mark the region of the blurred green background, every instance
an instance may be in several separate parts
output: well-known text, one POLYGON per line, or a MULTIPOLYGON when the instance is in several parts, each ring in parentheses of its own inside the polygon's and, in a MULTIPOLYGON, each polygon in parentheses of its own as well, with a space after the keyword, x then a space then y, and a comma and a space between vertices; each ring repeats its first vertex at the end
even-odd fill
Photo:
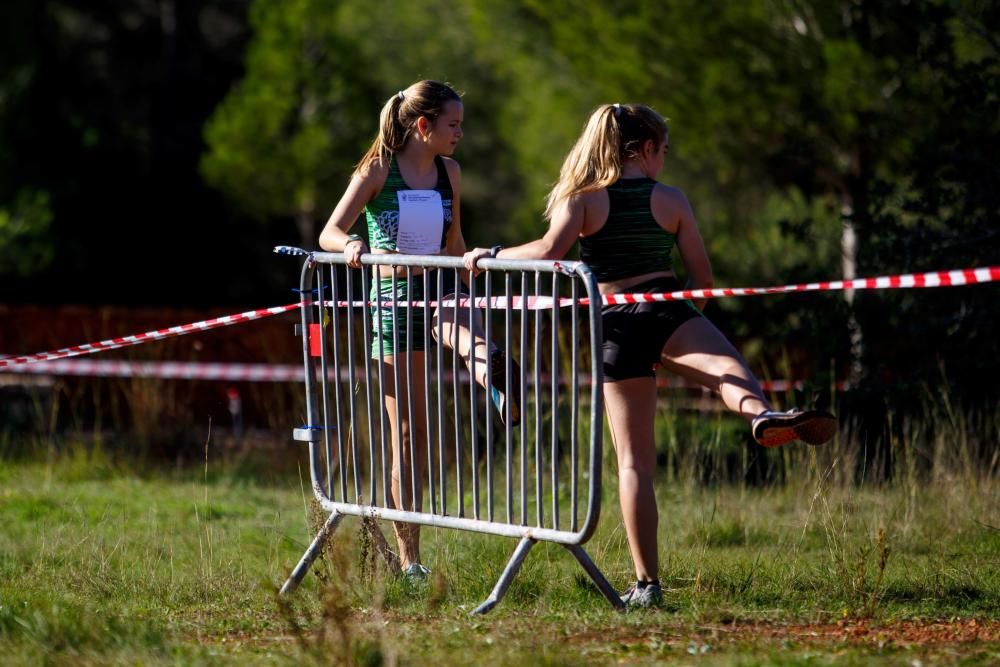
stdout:
MULTIPOLYGON (((269 254, 276 243, 315 248, 318 232, 343 190, 353 165, 374 136, 379 109, 389 96, 420 77, 448 81, 465 95, 465 135, 456 156, 463 166, 463 226, 469 246, 523 241, 543 233, 543 198, 591 109, 606 102, 642 102, 669 118, 672 146, 662 180, 686 190, 701 224, 720 286, 762 285, 1000 264, 1000 5, 987 1, 754 0, 732 4, 690 0, 599 2, 561 0, 392 2, 373 0, 207 0, 200 2, 8 0, 0 13, 0 304, 253 308, 286 302, 298 276, 294 263, 269 254)), ((958 423, 955 438, 974 439, 981 464, 996 472, 1000 357, 995 286, 857 293, 850 302, 840 293, 719 300, 706 311, 739 345, 760 375, 809 379, 802 402, 835 407, 851 423, 861 447, 882 447, 903 429, 903 416, 958 423), (851 381, 852 391, 834 396, 833 381, 851 381)), ((16 347, 8 334, 0 353, 35 353, 16 347)))

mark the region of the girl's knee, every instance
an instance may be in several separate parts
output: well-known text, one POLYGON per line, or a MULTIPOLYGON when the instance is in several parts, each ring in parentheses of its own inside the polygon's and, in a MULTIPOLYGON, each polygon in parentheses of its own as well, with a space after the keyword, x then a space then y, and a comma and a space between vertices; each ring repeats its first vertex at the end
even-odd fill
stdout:
POLYGON ((655 471, 653 466, 632 463, 619 466, 619 478, 633 479, 641 484, 648 484, 652 485, 654 478, 655 471))

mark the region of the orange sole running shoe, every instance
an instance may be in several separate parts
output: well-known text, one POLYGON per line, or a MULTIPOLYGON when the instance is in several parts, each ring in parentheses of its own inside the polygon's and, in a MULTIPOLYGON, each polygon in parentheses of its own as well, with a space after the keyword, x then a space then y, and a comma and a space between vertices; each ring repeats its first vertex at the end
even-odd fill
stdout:
POLYGON ((816 410, 802 411, 794 409, 785 412, 767 411, 756 417, 752 423, 753 436, 757 443, 765 447, 778 447, 799 439, 811 445, 820 445, 832 439, 837 433, 837 419, 831 414, 816 410))

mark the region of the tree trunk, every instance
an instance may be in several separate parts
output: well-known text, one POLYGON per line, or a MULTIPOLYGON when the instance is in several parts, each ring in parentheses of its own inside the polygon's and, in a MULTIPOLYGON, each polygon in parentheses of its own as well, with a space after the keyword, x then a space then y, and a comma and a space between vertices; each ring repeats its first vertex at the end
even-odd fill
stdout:
MULTIPOLYGON (((852 196, 846 192, 841 198, 841 211, 842 233, 841 239, 842 269, 843 280, 854 280, 857 276, 857 238, 853 217, 854 213, 852 196)), ((847 381, 851 387, 857 387, 860 383, 862 372, 862 357, 863 347, 862 332, 854 311, 855 289, 846 289, 844 293, 844 297, 849 306, 850 312, 848 318, 848 334, 850 342, 850 357, 847 381)))

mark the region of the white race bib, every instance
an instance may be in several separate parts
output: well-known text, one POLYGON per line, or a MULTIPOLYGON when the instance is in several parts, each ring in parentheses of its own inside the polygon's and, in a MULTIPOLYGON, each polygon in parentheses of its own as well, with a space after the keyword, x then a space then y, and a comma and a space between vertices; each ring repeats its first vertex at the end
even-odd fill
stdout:
POLYGON ((397 194, 399 213, 399 222, 396 246, 399 253, 422 255, 435 255, 440 253, 444 221, 444 211, 440 193, 435 190, 399 190, 397 194))

